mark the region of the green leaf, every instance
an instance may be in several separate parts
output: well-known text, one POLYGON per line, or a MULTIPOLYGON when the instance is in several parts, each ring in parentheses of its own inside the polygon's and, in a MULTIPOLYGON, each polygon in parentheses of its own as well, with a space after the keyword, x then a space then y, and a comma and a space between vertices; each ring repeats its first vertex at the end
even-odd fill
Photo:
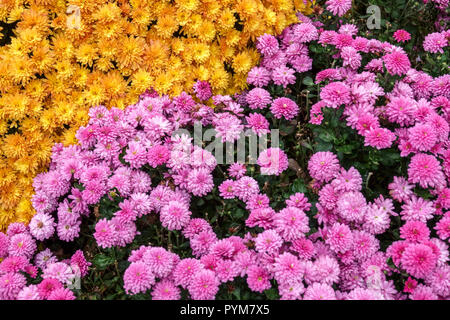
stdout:
POLYGON ((303 79, 303 84, 307 86, 313 86, 315 85, 313 79, 310 77, 308 76, 303 79))
POLYGON ((99 254, 95 256, 92 262, 99 270, 105 270, 108 266, 112 265, 115 261, 112 257, 107 256, 103 254, 99 254))

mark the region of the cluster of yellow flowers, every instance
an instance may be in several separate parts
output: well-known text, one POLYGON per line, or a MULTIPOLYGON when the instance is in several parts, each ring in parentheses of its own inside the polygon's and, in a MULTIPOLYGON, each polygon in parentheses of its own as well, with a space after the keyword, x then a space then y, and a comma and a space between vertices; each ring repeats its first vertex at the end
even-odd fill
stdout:
POLYGON ((246 87, 246 74, 258 62, 259 56, 252 43, 259 35, 266 33, 278 34, 288 25, 296 21, 295 11, 310 13, 310 4, 303 0, 119 0, 1 0, 0 5, 0 20, 7 23, 17 23, 10 43, 0 48, 0 230, 15 221, 27 222, 34 213, 30 200, 33 192, 32 178, 48 166, 52 147, 55 142, 67 144, 76 143, 75 134, 79 126, 85 124, 89 107, 99 104, 121 108, 136 101, 138 96, 149 87, 163 94, 175 95, 191 89, 196 80, 209 80, 214 94, 230 94, 246 87))

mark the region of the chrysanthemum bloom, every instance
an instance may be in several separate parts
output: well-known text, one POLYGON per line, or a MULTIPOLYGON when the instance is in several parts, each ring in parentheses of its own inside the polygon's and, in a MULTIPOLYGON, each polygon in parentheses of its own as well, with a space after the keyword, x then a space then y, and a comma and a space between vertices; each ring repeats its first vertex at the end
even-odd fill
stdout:
POLYGON ((174 283, 184 288, 188 287, 192 280, 194 275, 198 273, 203 267, 199 260, 191 258, 187 258, 182 260, 178 263, 174 269, 173 275, 174 283))
POLYGON ((243 177, 246 173, 246 168, 245 164, 238 163, 234 163, 232 164, 231 164, 227 171, 230 176, 236 179, 239 179, 243 177))
POLYGON ((345 83, 341 82, 332 82, 321 89, 320 96, 321 100, 325 103, 327 107, 333 108, 337 108, 342 105, 348 104, 351 100, 350 92, 349 88, 345 83))
POLYGON ((208 222, 204 219, 200 218, 194 218, 189 221, 188 225, 184 228, 182 232, 185 237, 189 239, 203 231, 211 231, 212 233, 212 228, 208 222))
POLYGON ((375 204, 371 204, 373 205, 368 205, 365 213, 363 227, 366 231, 372 234, 381 234, 385 232, 389 228, 390 224, 390 217, 387 211, 383 208, 375 204))
POLYGON ((335 179, 331 183, 331 184, 336 192, 359 191, 361 190, 362 184, 362 179, 360 174, 358 170, 352 167, 348 170, 341 168, 341 172, 337 174, 335 179))
POLYGON ((8 250, 10 255, 12 255, 17 256, 22 255, 30 259, 36 250, 36 243, 35 241, 29 234, 25 233, 20 233, 22 234, 17 234, 11 237, 10 240, 8 250))
POLYGON ((411 220, 412 221, 407 221, 400 229, 400 237, 406 240, 419 243, 429 238, 430 232, 430 231, 427 226, 424 222, 411 220))
POLYGON ((270 201, 267 195, 263 194, 256 194, 250 198, 247 202, 246 205, 246 209, 250 211, 252 210, 264 208, 268 208, 269 206, 270 201))
POLYGON ((426 36, 424 41, 423 44, 424 50, 431 53, 444 53, 443 48, 447 46, 448 45, 448 41, 444 33, 440 33, 436 32, 435 33, 431 33, 426 36))
POLYGON ((414 149, 421 151, 429 151, 437 142, 437 135, 434 129, 430 125, 426 124, 417 124, 413 127, 408 129, 409 134, 408 139, 414 149))
POLYGON ((339 278, 340 270, 339 265, 336 259, 328 255, 321 255, 314 261, 312 274, 314 281, 331 285, 338 282, 339 278))
POLYGON ((296 193, 292 195, 286 201, 286 206, 291 207, 295 207, 301 210, 305 211, 309 211, 312 205, 308 202, 308 198, 302 193, 296 193))
POLYGON ((214 129, 217 131, 216 138, 220 137, 222 142, 228 141, 229 142, 233 142, 239 138, 244 128, 244 126, 239 118, 232 114, 228 113, 218 113, 220 114, 215 114, 214 118, 212 122, 214 129))
POLYGON ((253 291, 262 293, 265 290, 269 289, 271 286, 270 280, 270 276, 266 269, 263 268, 257 265, 253 265, 248 268, 247 275, 248 275, 247 279, 247 283, 250 289, 253 291))
POLYGON ((235 198, 234 187, 235 181, 230 179, 228 179, 224 181, 219 187, 220 196, 224 198, 225 199, 230 199, 235 198))
POLYGON ((279 175, 288 168, 288 159, 286 154, 279 148, 270 148, 261 152, 258 158, 257 162, 261 169, 261 173, 264 175, 279 175))
POLYGON ((165 164, 169 160, 170 156, 170 152, 166 146, 161 145, 157 145, 148 149, 147 156, 147 161, 151 167, 155 168, 158 166, 165 164))
POLYGON ((246 101, 251 109, 263 109, 269 104, 273 101, 272 100, 270 93, 266 90, 261 88, 255 88, 251 90, 250 90, 245 96, 246 101))
POLYGON ((409 199, 413 194, 412 189, 413 189, 413 185, 408 184, 407 180, 403 177, 399 177, 395 176, 394 175, 393 182, 388 185, 389 193, 394 199, 400 202, 403 202, 409 199))
POLYGON ((274 116, 278 119, 285 118, 286 120, 290 120, 297 116, 298 112, 299 112, 299 108, 297 104, 289 98, 282 97, 274 100, 271 105, 270 110, 274 116))
POLYGON ((268 34, 264 34, 257 39, 256 47, 260 53, 267 56, 271 56, 279 50, 278 40, 273 36, 268 34))
POLYGON ((71 265, 72 269, 78 268, 80 276, 83 277, 87 275, 88 274, 88 270, 91 265, 91 263, 87 261, 82 250, 77 250, 72 256, 70 260, 71 265))
POLYGON ((170 201, 169 203, 161 208, 160 214, 160 218, 163 226, 170 230, 181 230, 185 226, 186 226, 189 221, 191 213, 188 207, 183 203, 179 201, 170 201))
POLYGON ((262 67, 253 67, 249 72, 247 78, 247 82, 254 85, 258 87, 263 87, 267 85, 270 81, 271 79, 271 75, 269 71, 266 68, 262 67))
POLYGON ((412 300, 438 300, 438 296, 434 293, 432 288, 429 287, 422 284, 419 284, 414 290, 411 294, 409 298, 412 300))
POLYGON ((273 225, 273 221, 275 213, 275 211, 271 208, 261 208, 257 209, 251 210, 250 214, 245 223, 248 227, 253 227, 258 226, 262 228, 267 229, 271 228, 273 225))
POLYGON ((67 288, 59 288, 52 291, 47 298, 47 300, 75 300, 76 298, 72 291, 67 288))
POLYGON ((72 241, 79 236, 81 221, 77 221, 73 223, 68 223, 58 222, 57 227, 57 232, 59 239, 68 242, 72 241))
POLYGON ((352 248, 353 242, 353 236, 348 226, 340 223, 335 223, 328 231, 326 235, 325 243, 329 245, 332 250, 337 253, 343 253, 352 248))
POLYGON ((291 253, 286 252, 275 258, 275 262, 273 266, 273 270, 274 276, 278 283, 299 283, 303 280, 304 270, 303 265, 299 259, 291 253))
POLYGON ((446 265, 442 265, 444 266, 437 267, 431 274, 426 277, 425 281, 433 290, 437 294, 442 297, 448 297, 450 293, 450 266, 446 265))
POLYGON ((191 283, 188 288, 190 294, 192 299, 197 300, 210 300, 214 299, 219 289, 220 282, 217 278, 213 271, 209 270, 202 270, 195 274, 191 283))
POLYGON ((412 183, 419 183, 420 186, 424 188, 430 188, 428 187, 437 188, 443 186, 445 183, 445 177, 442 171, 439 161, 432 155, 420 153, 412 156, 408 169, 408 181, 412 183))
POLYGON ((318 152, 313 155, 310 159, 308 163, 308 170, 312 178, 321 181, 325 182, 329 182, 333 179, 340 169, 339 161, 336 156, 331 152, 326 151, 324 152, 318 152))
POLYGON ((435 229, 440 239, 445 240, 450 237, 450 215, 446 215, 448 216, 445 216, 438 221, 435 227, 435 229))
POLYGON ((333 13, 334 15, 343 16, 347 11, 351 9, 352 4, 352 0, 328 0, 326 3, 327 9, 333 13))
POLYGON ((62 288, 63 288, 63 284, 59 281, 57 279, 51 278, 46 278, 48 279, 43 279, 38 285, 38 290, 39 294, 42 299, 47 299, 50 294, 55 290, 62 288))
POLYGON ((365 213, 367 209, 367 205, 366 200, 364 196, 361 192, 348 192, 341 195, 338 199, 337 204, 337 212, 340 216, 348 221, 357 222, 362 222, 364 218, 365 213))
POLYGON ((410 33, 405 30, 401 29, 400 29, 395 32, 394 31, 393 38, 398 42, 406 42, 410 40, 411 38, 410 33))
POLYGON ((397 123, 403 126, 411 125, 415 122, 414 116, 416 101, 408 97, 401 96, 399 97, 393 97, 390 102, 386 106, 386 114, 388 117, 389 121, 397 123))
POLYGON ((411 277, 407 277, 409 278, 405 281, 404 288, 403 292, 410 293, 412 293, 417 286, 418 282, 412 278, 411 277))
POLYGON ((198 196, 203 196, 210 192, 213 189, 214 185, 212 176, 209 170, 205 168, 199 168, 191 171, 188 176, 188 183, 187 188, 193 195, 198 196))
POLYGON ((292 241, 300 238, 310 231, 309 224, 309 220, 305 213, 301 210, 295 207, 288 207, 283 209, 275 215, 274 220, 275 227, 278 233, 287 241, 292 241))
POLYGON ((267 230, 257 235, 255 242, 255 249, 259 252, 261 253, 276 254, 281 247, 283 243, 283 241, 279 234, 274 230, 267 230))
POLYGON ((318 31, 316 27, 311 23, 305 22, 306 23, 302 23, 294 25, 292 31, 294 38, 294 39, 300 43, 306 43, 318 39, 318 31))
POLYGON ((396 52, 389 53, 383 56, 383 60, 385 64, 387 70, 390 74, 395 75, 404 75, 410 69, 411 65, 409 59, 407 55, 403 53, 395 51, 396 52))
POLYGON ((14 236, 14 235, 26 233, 27 231, 27 230, 26 226, 22 223, 12 223, 8 226, 6 234, 10 237, 10 238, 14 236))
POLYGON ((375 129, 371 129, 364 133, 365 139, 365 146, 370 146, 375 148, 379 150, 391 147, 392 143, 396 139, 396 135, 392 132, 389 130, 385 128, 373 128, 375 129))
POLYGON ((152 300, 179 300, 181 297, 180 293, 180 289, 176 286, 175 286, 173 282, 167 279, 164 279, 154 285, 151 295, 152 295, 152 300))
POLYGON ((437 258, 430 247, 426 245, 422 244, 409 244, 405 249, 402 255, 401 260, 401 266, 411 275, 417 278, 422 279, 426 277, 433 269, 436 265, 437 258))
POLYGON ((252 196, 259 193, 259 187, 258 183, 254 178, 246 176, 245 176, 236 181, 235 186, 235 188, 236 196, 240 199, 244 201, 248 201, 252 196))
POLYGON ((353 246, 352 250, 355 257, 358 261, 364 261, 371 257, 378 251, 379 247, 379 243, 377 239, 371 234, 364 231, 353 231, 353 246))
POLYGON ((361 64, 361 60, 362 58, 355 48, 351 47, 343 47, 340 53, 341 57, 343 60, 343 66, 348 66, 353 69, 355 70, 359 68, 361 64))
POLYGON ((55 228, 55 223, 53 217, 47 214, 41 213, 37 213, 31 220, 29 226, 30 232, 37 240, 42 241, 49 238, 54 234, 55 228))
POLYGON ((346 297, 346 300, 384 300, 384 298, 382 294, 378 291, 371 289, 359 288, 355 288, 357 289, 353 289, 346 297))
POLYGON ((256 135, 260 136, 266 134, 270 133, 269 127, 269 123, 267 119, 262 115, 258 113, 251 113, 250 115, 246 117, 247 125, 256 135))
POLYGON ((193 236, 190 240, 190 245, 194 256, 198 257, 208 253, 212 244, 213 243, 217 241, 217 237, 215 233, 209 230, 205 230, 207 231, 202 231, 199 233, 193 236))
POLYGON ((25 256, 10 256, 6 258, 0 263, 0 273, 17 272, 21 271, 25 272, 26 268, 30 266, 30 264, 28 260, 25 256))
POLYGON ((118 235, 117 234, 113 225, 111 222, 105 219, 102 219, 97 222, 95 229, 94 238, 96 239, 97 245, 103 248, 108 248, 113 246, 116 244, 118 235))
POLYGON ((205 101, 209 99, 212 95, 211 87, 210 86, 209 82, 205 81, 201 81, 199 80, 194 84, 193 88, 196 95, 200 100, 205 101))
POLYGON ((436 209, 433 201, 429 201, 417 196, 413 195, 412 197, 405 202, 402 206, 402 210, 400 214, 403 220, 410 221, 420 221, 425 222, 433 217, 433 215, 436 211, 436 209))
POLYGON ((151 247, 144 253, 142 261, 146 264, 149 269, 156 277, 163 278, 169 275, 178 261, 179 261, 179 257, 176 254, 172 253, 161 247, 151 247))
POLYGON ((38 289, 37 285, 30 285, 26 287, 25 287, 19 292, 17 296, 17 300, 42 300, 42 299, 39 295, 38 289))
POLYGON ((322 283, 316 282, 308 286, 303 297, 304 300, 336 300, 336 296, 334 290, 330 285, 322 283))
POLYGON ((75 276, 75 275, 71 267, 67 264, 63 262, 54 262, 56 263, 51 263, 47 265, 45 269, 43 271, 42 277, 43 279, 47 279, 51 278, 56 279, 59 281, 64 284, 71 284, 75 276))
POLYGON ((141 262, 134 262, 127 268, 124 274, 124 288, 127 294, 134 294, 143 293, 150 289, 155 282, 155 277, 147 265, 141 262))
POLYGON ((0 276, 0 300, 15 300, 18 294, 26 284, 26 278, 22 274, 10 272, 0 276))

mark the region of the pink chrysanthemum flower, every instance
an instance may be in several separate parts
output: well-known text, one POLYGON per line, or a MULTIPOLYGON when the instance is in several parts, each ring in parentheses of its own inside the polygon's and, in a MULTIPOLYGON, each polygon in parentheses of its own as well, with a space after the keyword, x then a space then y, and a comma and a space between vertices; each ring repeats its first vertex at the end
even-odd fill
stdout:
POLYGON ((167 279, 165 279, 155 284, 153 288, 151 295, 152 295, 152 300, 179 300, 181 297, 179 287, 175 286, 173 282, 167 279))
POLYGON ((304 270, 303 266, 299 259, 291 253, 285 252, 277 257, 273 266, 273 270, 274 276, 278 283, 299 283, 303 280, 304 270))
POLYGON ((357 261, 364 261, 371 257, 378 251, 379 247, 379 243, 377 239, 373 235, 368 233, 364 231, 353 231, 353 253, 357 261))
POLYGON ((270 201, 266 194, 259 194, 252 196, 248 201, 247 200, 246 209, 250 211, 257 209, 266 208, 270 207, 269 206, 270 201))
POLYGON ((273 225, 273 221, 275 213, 275 211, 271 208, 261 208, 257 209, 251 210, 250 214, 245 223, 249 227, 255 227, 257 226, 262 228, 267 229, 271 228, 273 225))
POLYGON ((271 75, 269 71, 266 68, 262 67, 253 67, 249 72, 247 78, 247 82, 254 85, 258 87, 263 87, 267 85, 270 81, 271 79, 271 75))
POLYGON ((358 170, 352 167, 348 170, 341 168, 341 172, 337 174, 335 179, 331 183, 331 184, 336 192, 361 191, 362 185, 362 179, 360 174, 358 170))
POLYGON ((156 168, 156 167, 164 164, 167 163, 170 157, 170 152, 166 146, 161 145, 157 145, 148 149, 147 156, 147 161, 151 167, 156 168))
POLYGON ((443 173, 439 162, 434 156, 426 154, 420 153, 412 156, 408 169, 408 181, 412 183, 419 183, 420 186, 424 188, 432 187, 437 188, 445 185, 445 177, 443 173))
POLYGON ((72 291, 67 288, 59 288, 54 290, 49 294, 47 300, 75 300, 76 298, 72 291))
POLYGON ((212 93, 210 85, 207 81, 200 81, 200 80, 195 83, 193 88, 196 95, 200 100, 205 101, 209 99, 212 95, 212 93))
POLYGON ((182 232, 185 237, 189 239, 203 231, 212 231, 212 229, 210 225, 205 219, 199 218, 195 218, 190 220, 188 224, 185 227, 182 232))
POLYGON ((108 248, 113 246, 116 244, 118 235, 113 224, 109 221, 105 219, 102 219, 97 222, 95 229, 94 238, 96 239, 97 245, 103 248, 108 248))
POLYGON ((401 264, 404 269, 411 275, 417 278, 422 279, 426 277, 434 268, 436 265, 437 258, 433 251, 429 246, 422 244, 409 244, 405 249, 402 255, 401 260, 401 264))
POLYGON ((193 254, 198 257, 208 253, 212 244, 213 243, 217 241, 217 237, 215 233, 209 230, 205 230, 207 231, 202 231, 190 239, 190 244, 193 254))
POLYGON ((5 258, 0 264, 0 273, 16 272, 16 273, 20 271, 25 271, 28 266, 30 265, 28 260, 26 257, 22 256, 12 256, 5 258))
POLYGON ((333 13, 333 15, 337 15, 341 17, 349 10, 350 10, 352 5, 352 1, 350 0, 328 0, 326 3, 327 9, 333 13))
POLYGON ((47 278, 49 279, 43 279, 38 285, 38 292, 41 298, 43 299, 47 299, 50 294, 55 290, 62 288, 63 288, 63 284, 59 281, 57 279, 51 278, 47 278))
POLYGON ((429 287, 422 284, 419 284, 414 290, 409 297, 412 300, 437 300, 438 296, 433 292, 432 288, 429 287))
POLYGON ((186 226, 189 221, 191 213, 186 205, 182 202, 174 200, 176 201, 171 201, 166 205, 161 208, 160 215, 160 219, 163 226, 170 230, 181 230, 185 226, 186 226))
POLYGON ((304 260, 308 260, 312 258, 314 256, 315 252, 315 248, 313 243, 311 240, 304 238, 299 238, 301 239, 294 240, 292 243, 291 249, 297 253, 299 257, 300 258, 304 260))
POLYGON ((357 222, 362 222, 364 218, 365 213, 367 209, 367 205, 366 200, 364 196, 361 192, 348 192, 341 195, 338 199, 337 204, 336 202, 337 208, 337 212, 340 216, 348 221, 357 222))
POLYGON ((393 38, 398 42, 406 42, 410 40, 411 38, 411 37, 410 33, 405 30, 401 29, 400 29, 395 32, 394 31, 393 38))
POLYGON ((337 300, 336 297, 334 289, 329 285, 321 283, 316 282, 308 286, 303 297, 304 300, 337 300))
POLYGON ((390 224, 390 217, 387 211, 381 207, 375 204, 367 205, 367 209, 365 213, 363 227, 366 231, 372 234, 381 234, 385 232, 389 228, 390 224))
POLYGON ((163 278, 169 275, 180 258, 176 254, 172 253, 161 247, 151 247, 144 253, 142 261, 149 267, 151 272, 155 275, 155 277, 163 278))
POLYGON ((357 289, 353 289, 346 297, 346 300, 384 300, 384 298, 382 294, 378 291, 371 289, 359 288, 355 288, 357 289))
POLYGON ((150 289, 155 282, 155 277, 152 273, 147 265, 141 262, 134 262, 127 268, 124 274, 123 281, 124 279, 124 288, 127 294, 134 294, 143 293, 150 289))
POLYGON ((214 188, 213 178, 209 170, 205 168, 198 168, 191 171, 188 176, 188 183, 187 188, 189 192, 196 196, 203 196, 210 192, 214 188))
POLYGON ((269 127, 269 123, 267 119, 262 115, 258 113, 251 113, 250 115, 246 117, 247 125, 256 135, 260 136, 266 134, 270 132, 269 127))
POLYGON ((62 283, 65 284, 71 284, 73 280, 75 277, 75 275, 71 267, 67 264, 63 262, 57 262, 49 264, 47 266, 43 271, 42 277, 43 279, 47 279, 51 278, 56 279, 62 283))
POLYGON ((247 93, 245 97, 246 101, 251 109, 263 109, 272 102, 272 99, 270 94, 267 90, 260 88, 254 88, 247 93))
POLYGON ((361 56, 357 51, 357 50, 352 47, 345 47, 341 49, 340 55, 343 60, 343 67, 347 66, 355 70, 357 70, 361 65, 361 61, 362 57, 361 56))
POLYGON ((199 260, 191 258, 181 260, 174 269, 173 276, 174 282, 175 284, 184 287, 182 288, 187 288, 191 282, 195 274, 197 274, 203 267, 199 260))
POLYGON ((225 199, 230 199, 235 198, 234 188, 235 182, 234 180, 228 179, 224 181, 219 187, 220 196, 225 199))
POLYGON ((245 164, 238 163, 234 163, 232 164, 231 164, 227 171, 230 176, 236 179, 239 179, 243 177, 246 173, 246 168, 245 164))
POLYGON ((413 196, 402 205, 402 210, 400 214, 403 220, 408 221, 414 220, 419 221, 425 222, 433 217, 433 216, 436 211, 436 209, 433 202, 424 199, 420 197, 413 196))
POLYGON ((446 215, 448 216, 444 216, 441 220, 440 219, 437 223, 434 229, 435 229, 440 239, 445 240, 449 238, 450 236, 450 215, 446 215))
POLYGON ((273 35, 267 34, 263 34, 257 38, 256 48, 259 50, 261 54, 266 56, 270 56, 277 52, 279 49, 278 41, 273 35))
POLYGON ((408 139, 414 149, 421 151, 429 151, 436 144, 437 140, 437 135, 433 127, 427 124, 417 124, 408 130, 409 134, 408 139))
POLYGON ((261 253, 276 254, 281 247, 283 243, 283 241, 279 234, 274 230, 267 230, 257 235, 255 242, 255 249, 259 252, 261 253))
POLYGON ((236 196, 240 199, 244 201, 248 201, 251 197, 259 193, 259 187, 258 183, 254 178, 246 176, 245 176, 236 181, 235 186, 236 196))
POLYGON ((17 296, 22 289, 26 284, 26 278, 22 274, 18 273, 14 273, 10 272, 0 276, 0 300, 16 300, 17 296))
POLYGON ((419 243, 423 241, 428 239, 430 234, 430 231, 427 226, 424 222, 411 220, 412 221, 407 221, 400 229, 400 237, 411 242, 415 242, 419 243))
POLYGON ((339 161, 334 153, 328 152, 316 152, 310 159, 308 163, 308 170, 312 178, 320 181, 327 182, 331 181, 333 179, 340 169, 339 161))
POLYGON ((10 224, 9 225, 7 229, 7 234, 10 238, 14 236, 15 235, 24 233, 28 232, 26 226, 22 223, 15 222, 10 224))
POLYGON ((397 123, 403 126, 410 125, 414 123, 414 116, 416 101, 408 97, 401 96, 399 97, 393 97, 386 107, 386 114, 388 117, 389 121, 397 123))
POLYGON ((10 239, 8 250, 10 255, 19 256, 24 256, 30 259, 36 250, 36 243, 35 241, 29 234, 25 233, 21 233, 13 236, 10 239))
POLYGON ((390 74, 395 75, 404 75, 411 67, 411 65, 409 59, 407 55, 403 53, 395 51, 395 52, 390 53, 383 56, 383 60, 385 64, 387 70, 390 74))
POLYGON ((426 36, 423 45, 425 51, 432 53, 444 53, 443 48, 447 46, 448 45, 448 41, 444 33, 440 33, 436 32, 435 33, 431 33, 426 36))
POLYGON ((42 300, 42 299, 39 294, 37 285, 30 285, 26 287, 25 287, 19 292, 17 296, 17 300, 28 300, 26 301, 33 300, 42 300))
POLYGON ((329 245, 331 249, 336 253, 343 253, 352 248, 353 242, 353 236, 348 226, 344 224, 336 223, 327 231, 325 243, 329 245))
POLYGON ((72 269, 78 268, 79 274, 82 277, 86 276, 88 273, 89 266, 91 266, 91 263, 87 261, 82 250, 77 250, 72 256, 70 260, 71 265, 72 269))
POLYGON ((396 135, 392 132, 389 130, 385 128, 373 128, 364 133, 365 139, 365 146, 370 146, 375 148, 379 150, 391 147, 392 143, 396 139, 396 135))
POLYGON ((292 241, 304 237, 305 234, 309 232, 309 220, 305 213, 301 210, 295 207, 287 207, 275 215, 274 220, 275 227, 278 233, 287 241, 292 241))
POLYGON ((34 215, 29 224, 30 232, 37 240, 42 241, 51 237, 54 233, 55 229, 55 225, 54 218, 48 214, 42 213, 38 213, 34 215))
POLYGON ((399 177, 395 176, 394 175, 393 182, 388 185, 389 193, 394 199, 400 202, 403 202, 409 199, 413 194, 413 185, 410 185, 407 180, 403 177, 399 177))
POLYGON ((248 275, 247 279, 247 283, 250 289, 253 291, 262 293, 265 290, 269 289, 271 286, 270 280, 270 276, 266 269, 262 268, 257 265, 253 265, 248 268, 247 275, 248 275))
POLYGON ((430 275, 426 277, 425 281, 433 290, 437 294, 442 297, 448 297, 450 294, 450 266, 446 265, 442 265, 444 266, 437 267, 430 275))
POLYGON ((404 288, 403 292, 410 293, 412 293, 414 291, 417 286, 418 282, 412 278, 411 277, 407 277, 409 278, 405 281, 404 288))
POLYGON ((339 278, 340 270, 338 262, 336 259, 328 255, 321 255, 314 261, 313 268, 313 277, 316 282, 324 283, 330 285, 338 282, 339 278))
POLYGON ((282 97, 274 100, 271 105, 270 110, 277 119, 285 118, 286 120, 290 120, 297 116, 298 112, 299 112, 299 108, 297 104, 289 98, 282 97))
POLYGON ((286 206, 289 207, 295 207, 301 210, 305 211, 309 211, 312 205, 308 202, 308 198, 302 193, 296 193, 292 195, 291 195, 289 199, 286 200, 286 206))
POLYGON ((197 300, 210 300, 214 299, 219 289, 220 282, 213 271, 209 270, 202 270, 194 275, 191 283, 188 288, 190 294, 192 299, 197 300))
POLYGON ((279 148, 270 148, 261 152, 258 158, 257 162, 261 169, 261 173, 264 175, 279 175, 288 168, 288 159, 286 154, 279 148))
POLYGON ((321 99, 328 107, 333 108, 337 108, 342 105, 348 104, 351 100, 350 92, 349 88, 345 83, 341 82, 332 82, 321 89, 320 94, 321 99))

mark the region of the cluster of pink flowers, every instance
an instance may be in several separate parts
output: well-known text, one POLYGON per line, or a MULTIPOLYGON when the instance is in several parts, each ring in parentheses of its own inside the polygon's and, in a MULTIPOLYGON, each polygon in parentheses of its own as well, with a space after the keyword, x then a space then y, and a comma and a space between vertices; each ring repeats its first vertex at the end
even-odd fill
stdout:
POLYGON ((90 263, 86 261, 83 252, 79 250, 75 252, 70 259, 58 260, 49 249, 37 250, 37 239, 29 228, 21 223, 14 223, 9 225, 6 234, 0 232, 0 300, 74 300, 75 296, 71 289, 81 282, 78 281, 87 274, 90 263))

